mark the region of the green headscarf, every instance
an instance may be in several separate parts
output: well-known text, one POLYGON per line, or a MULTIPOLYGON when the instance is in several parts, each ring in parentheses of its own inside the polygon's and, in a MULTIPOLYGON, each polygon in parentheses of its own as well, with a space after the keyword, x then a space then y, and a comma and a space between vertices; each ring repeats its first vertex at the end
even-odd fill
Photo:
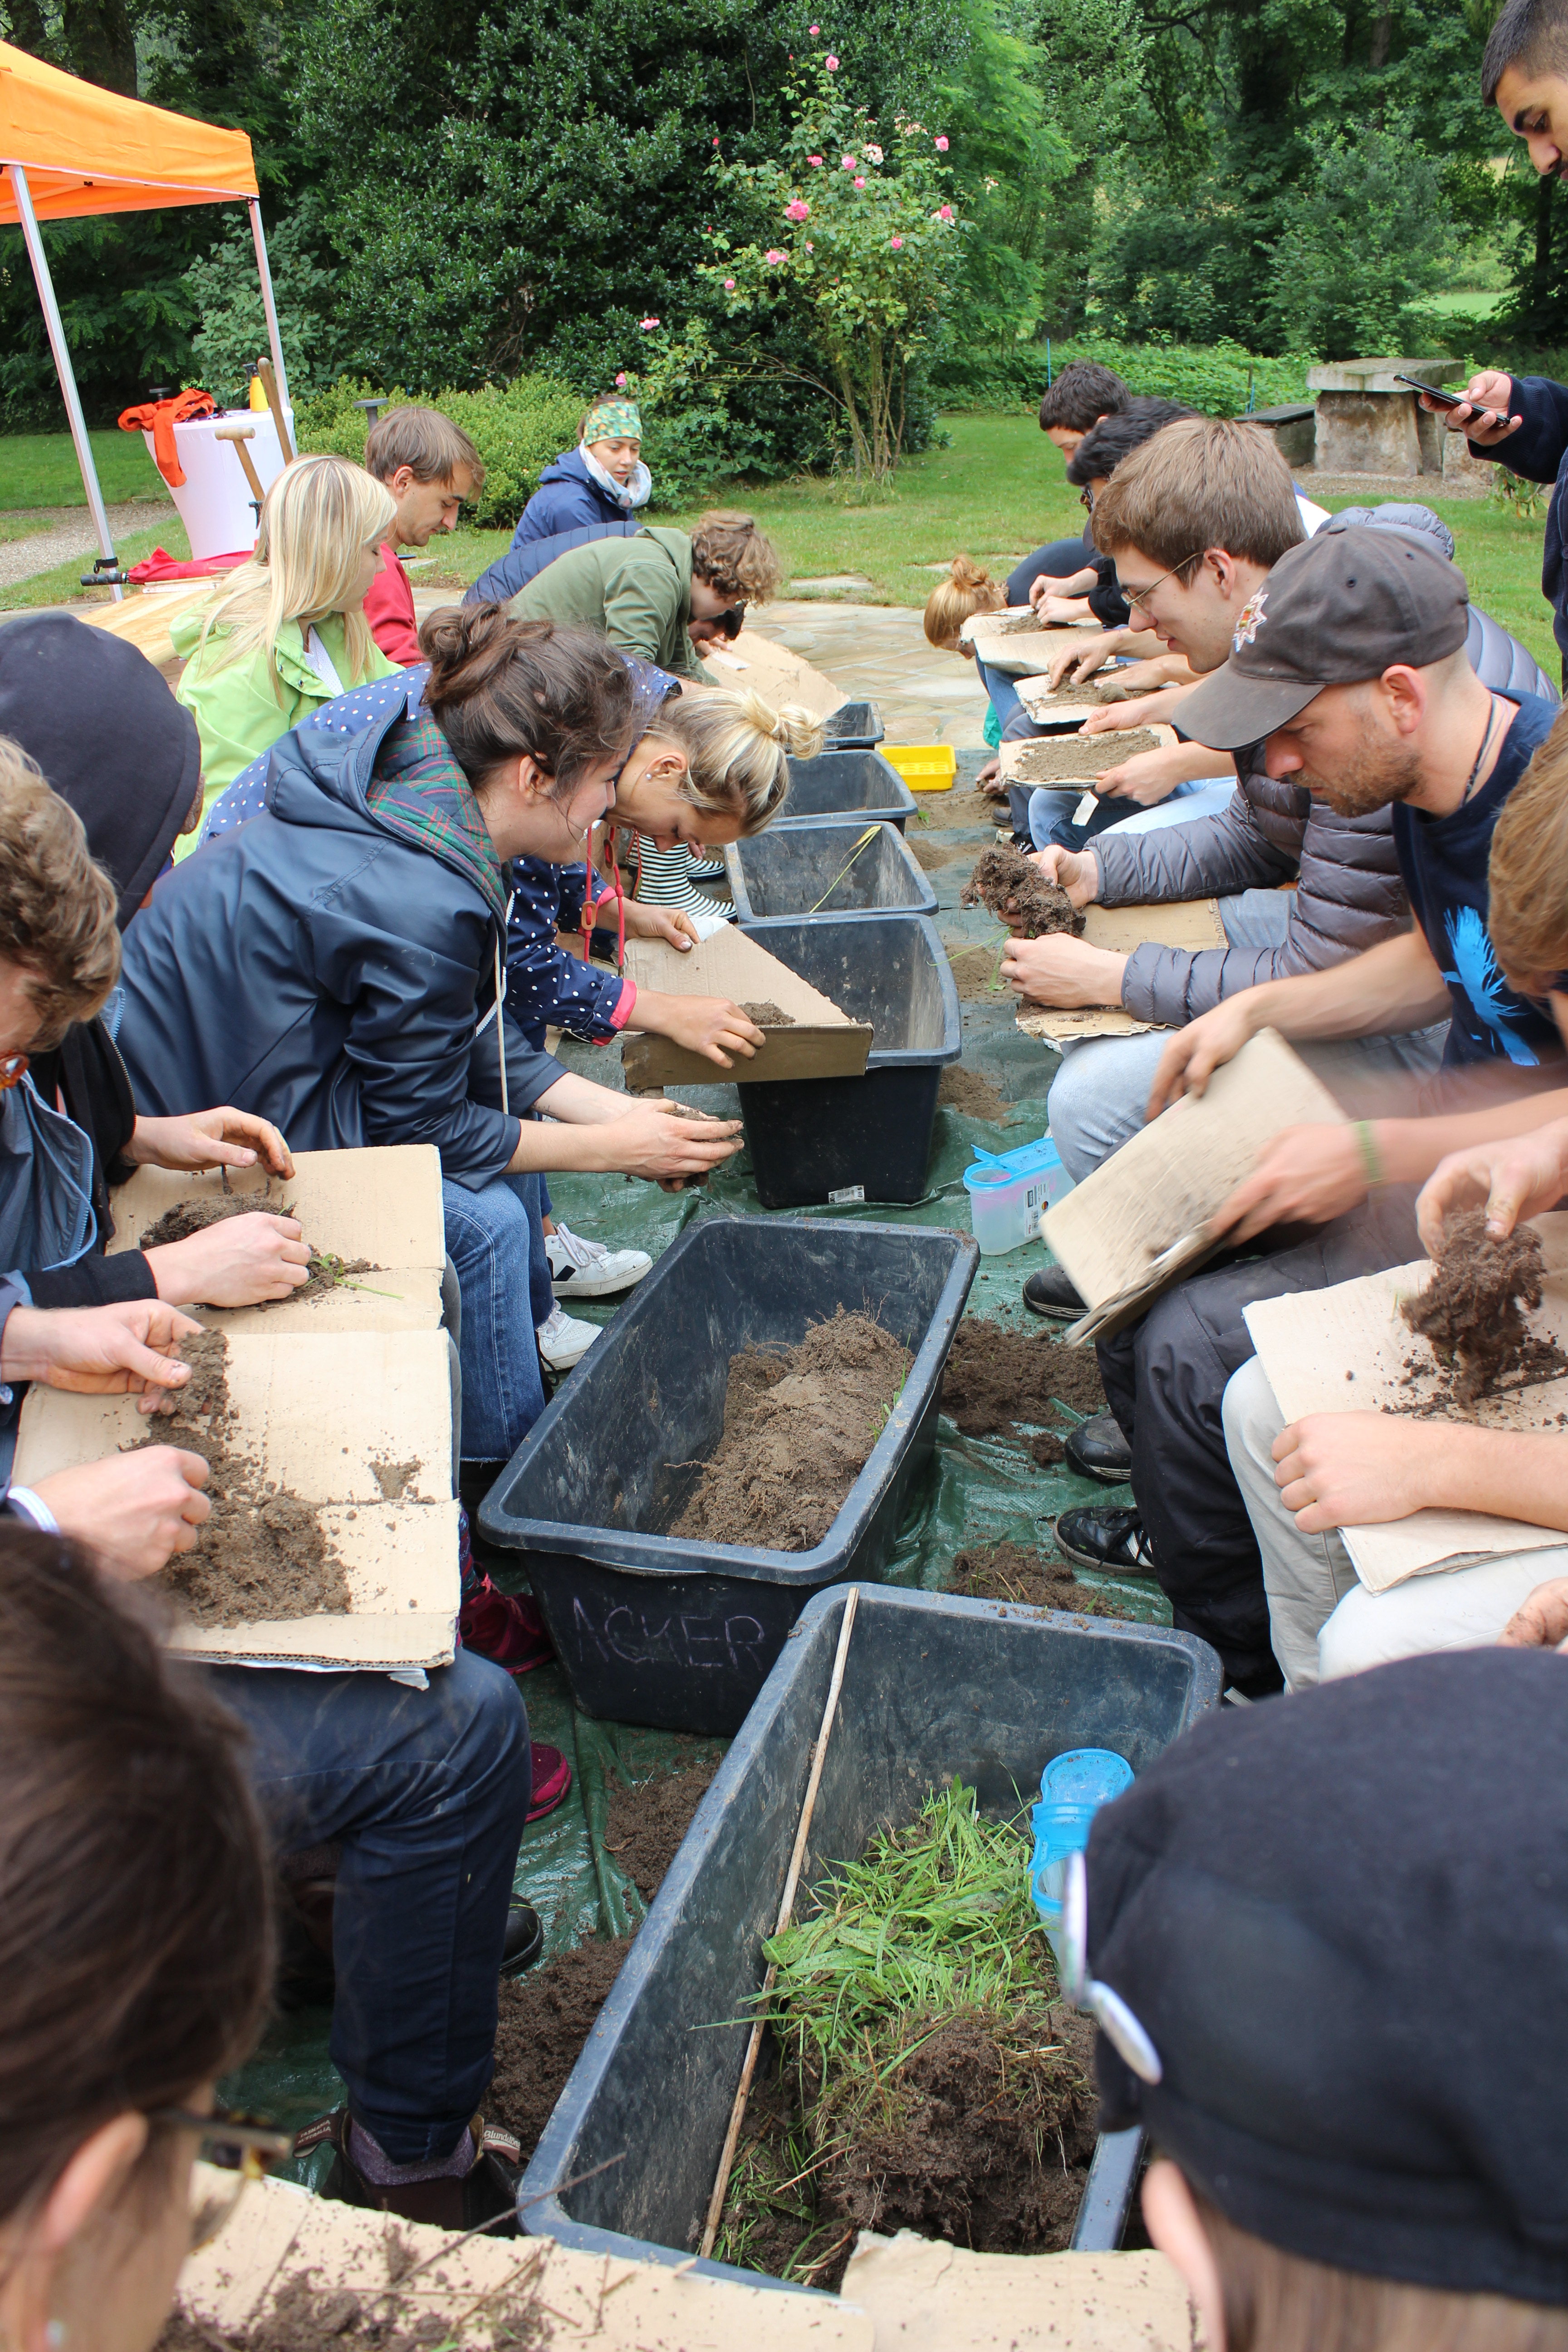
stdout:
POLYGON ((641 443, 642 430, 639 411, 635 402, 626 399, 605 397, 595 404, 589 412, 583 428, 582 440, 584 445, 613 439, 631 439, 641 443))

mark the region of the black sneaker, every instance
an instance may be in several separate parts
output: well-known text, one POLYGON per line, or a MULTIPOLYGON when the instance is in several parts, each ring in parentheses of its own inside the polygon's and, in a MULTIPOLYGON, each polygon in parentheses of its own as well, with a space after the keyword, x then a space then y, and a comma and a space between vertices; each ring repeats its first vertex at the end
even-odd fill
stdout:
POLYGON ((515 1898, 509 1908, 500 1971, 505 1976, 517 1976, 537 1961, 542 1949, 544 1936, 543 1926, 533 1907, 515 1898))
POLYGON ((1026 1307, 1039 1315, 1065 1321, 1074 1321, 1087 1312, 1087 1305, 1064 1270, 1056 1265, 1029 1276, 1023 1288, 1023 1301, 1026 1307))
POLYGON ((1077 1425, 1065 1439, 1065 1454, 1069 1465, 1082 1474, 1111 1486, 1126 1483, 1131 1475, 1131 1445, 1112 1414, 1108 1412, 1091 1417, 1077 1425))
POLYGON ((322 2198, 455 2231, 468 2231, 493 2221, 489 2236, 501 2238, 518 2235, 515 2213, 517 2189, 523 2169, 520 2142, 501 2126, 475 2115, 469 2126, 478 2155, 468 2175, 395 2184, 379 2184, 366 2179, 348 2153, 349 2111, 344 2105, 313 2121, 298 2135, 293 2150, 297 2158, 326 2145, 333 2150, 332 2163, 320 2193, 322 2198))
POLYGON ((1109 1507, 1089 1507, 1063 1512, 1055 1522, 1053 1531, 1059 1552, 1075 1564, 1106 1571, 1150 1575, 1153 1570, 1140 1514, 1133 1508, 1109 1507))

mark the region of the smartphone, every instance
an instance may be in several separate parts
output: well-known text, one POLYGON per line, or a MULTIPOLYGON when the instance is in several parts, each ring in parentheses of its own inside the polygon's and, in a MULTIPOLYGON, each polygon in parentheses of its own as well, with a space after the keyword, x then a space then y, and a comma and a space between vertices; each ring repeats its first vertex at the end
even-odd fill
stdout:
POLYGON ((1468 404, 1464 395, 1457 394, 1395 373, 1394 380, 1426 395, 1441 408, 1451 410, 1468 404))

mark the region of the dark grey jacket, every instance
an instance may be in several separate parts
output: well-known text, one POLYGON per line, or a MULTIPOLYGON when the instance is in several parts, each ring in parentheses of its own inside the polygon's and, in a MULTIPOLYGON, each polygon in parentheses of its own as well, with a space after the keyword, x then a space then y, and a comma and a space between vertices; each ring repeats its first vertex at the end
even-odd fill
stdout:
MULTIPOLYGON (((1286 939, 1275 949, 1183 950, 1145 942, 1133 950, 1124 971, 1121 1003, 1135 1019, 1181 1026, 1228 996, 1266 982, 1329 968, 1409 928, 1410 916, 1399 874, 1389 809, 1353 819, 1338 815, 1300 786, 1265 773, 1261 744, 1236 756, 1241 782, 1223 813, 1135 835, 1108 830, 1089 845, 1100 867, 1100 902, 1108 906, 1193 899, 1296 882, 1286 939)), ((1467 650, 1479 677, 1494 689, 1558 700, 1557 691, 1521 643, 1472 605, 1467 650)), ((1373 510, 1349 509, 1321 529, 1373 524, 1434 540, 1451 560, 1454 541, 1438 517, 1420 506, 1385 504, 1373 510)))

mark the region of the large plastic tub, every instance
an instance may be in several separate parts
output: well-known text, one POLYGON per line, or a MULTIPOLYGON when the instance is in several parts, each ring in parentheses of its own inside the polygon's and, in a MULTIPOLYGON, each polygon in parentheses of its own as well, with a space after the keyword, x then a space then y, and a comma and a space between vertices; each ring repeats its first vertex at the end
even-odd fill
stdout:
POLYGON ((856 849, 868 826, 855 820, 826 819, 766 832, 733 844, 725 850, 727 877, 740 919, 811 916, 826 895, 825 916, 936 911, 936 895, 901 835, 889 824, 879 824, 875 838, 862 849, 856 849))
MULTIPOLYGON (((536 2149, 519 2194, 521 2227, 584 2250, 677 2263, 697 2244, 744 2053, 752 2000, 764 1972, 760 1945, 773 1927, 839 1633, 845 1591, 823 1591, 804 1613, 692 1822, 536 2149)), ((1196 1637, 1153 1628, 884 1588, 862 1589, 838 1714, 830 1737, 802 1882, 809 1887, 830 1862, 858 1857, 879 1825, 907 1822, 937 1780, 961 1775, 993 1816, 1012 1815, 1028 1801, 1049 1759, 1079 1745, 1112 1748, 1139 1771, 1220 1699, 1220 1662, 1196 1637)), ((1136 2173, 1140 2133, 1102 2137, 1080 2209, 1075 2245, 1101 2252, 1118 2244, 1136 2173)))
POLYGON ((825 751, 871 749, 881 742, 885 730, 879 706, 871 699, 843 703, 824 719, 825 751))
MULTIPOLYGON (((183 486, 167 488, 189 541, 192 560, 251 551, 258 536, 258 518, 251 502, 251 491, 235 445, 216 438, 218 426, 241 423, 254 427, 253 437, 244 444, 265 493, 284 468, 276 424, 269 410, 256 412, 247 409, 222 413, 174 425, 175 453, 186 478, 183 486)), ((150 431, 142 435, 150 457, 153 456, 153 435, 150 431)))
POLYGON ((831 815, 858 815, 862 825, 875 818, 894 825, 900 835, 917 804, 913 794, 887 761, 874 749, 826 751, 812 760, 789 759, 790 788, 778 825, 786 826, 831 815))
POLYGON ((714 1216, 687 1228, 563 1385, 484 1500, 479 1530, 489 1542, 520 1550, 576 1703, 588 1714, 700 1734, 737 1731, 803 1607, 825 1585, 879 1576, 891 1552, 909 1491, 933 1448, 943 1368, 979 1260, 972 1239, 943 1231, 714 1216), (792 1347, 838 1307, 870 1310, 915 1356, 904 1387, 868 1461, 823 1540, 809 1552, 700 1543, 663 1533, 679 1515, 721 1434, 730 1358, 749 1344, 792 1347))
POLYGON ((923 1198, 941 1071, 962 1053, 961 1014, 951 967, 931 920, 918 914, 829 918, 742 921, 743 930, 857 1021, 871 1024, 874 1034, 864 1077, 751 1083, 738 1090, 758 1197, 768 1209, 822 1203, 841 1193, 888 1203, 910 1203, 923 1198))

